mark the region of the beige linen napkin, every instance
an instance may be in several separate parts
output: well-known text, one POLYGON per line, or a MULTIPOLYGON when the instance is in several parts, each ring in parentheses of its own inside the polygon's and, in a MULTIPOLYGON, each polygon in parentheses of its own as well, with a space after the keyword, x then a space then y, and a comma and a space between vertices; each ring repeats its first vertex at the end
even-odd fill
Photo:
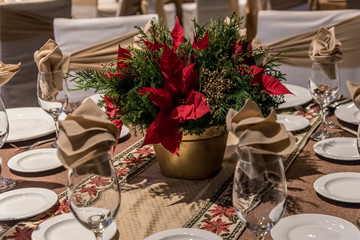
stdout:
POLYGON ((58 146, 57 155, 65 167, 69 168, 73 168, 85 163, 107 153, 113 145, 117 143, 117 139, 119 136, 119 132, 116 126, 111 122, 106 114, 91 100, 86 100, 82 105, 71 114, 67 116, 65 120, 59 121, 59 129, 60 127, 59 137, 57 142, 58 146))
POLYGON ((39 72, 50 73, 45 75, 45 79, 44 83, 40 85, 43 93, 43 97, 50 98, 56 96, 58 91, 61 91, 63 87, 63 76, 59 72, 62 68, 63 55, 60 49, 55 41, 50 38, 41 48, 34 53, 34 60, 38 67, 39 72))
POLYGON ((324 72, 328 75, 330 79, 335 79, 335 69, 333 63, 338 62, 342 62, 342 53, 340 50, 341 42, 335 38, 335 29, 336 28, 332 27, 328 29, 322 27, 319 31, 315 36, 312 41, 310 45, 309 55, 311 60, 315 62, 319 62, 324 72))
POLYGON ((19 70, 21 63, 15 64, 17 65, 11 64, 4 64, 4 63, 0 61, 0 86, 1 86, 8 82, 19 70))
MULTIPOLYGON (((227 129, 229 130, 229 135, 232 140, 232 144, 237 145, 237 150, 240 157, 244 160, 251 161, 251 162, 255 161, 260 164, 257 165, 261 168, 261 163, 265 161, 274 159, 274 156, 282 156, 290 154, 295 149, 296 145, 293 135, 289 132, 287 132, 284 125, 276 122, 277 119, 276 114, 274 109, 272 109, 268 117, 264 118, 260 109, 254 102, 249 99, 248 98, 242 109, 238 112, 233 109, 230 109, 227 115, 226 120, 227 129)), ((248 174, 252 177, 255 177, 260 169, 251 169, 248 174)))
POLYGON ((348 90, 353 101, 355 105, 359 110, 360 108, 360 84, 358 83, 353 82, 349 80, 347 80, 346 83, 348 90))

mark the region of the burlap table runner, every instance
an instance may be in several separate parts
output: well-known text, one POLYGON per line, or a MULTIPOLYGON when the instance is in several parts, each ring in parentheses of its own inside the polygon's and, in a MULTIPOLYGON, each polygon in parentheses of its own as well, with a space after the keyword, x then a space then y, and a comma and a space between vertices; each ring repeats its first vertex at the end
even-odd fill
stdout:
MULTIPOLYGON (((183 227, 198 228, 214 232, 224 239, 236 239, 241 235, 245 228, 236 215, 232 205, 231 197, 233 174, 235 166, 235 159, 229 158, 224 159, 222 170, 213 178, 202 180, 186 180, 167 178, 161 175, 152 147, 146 146, 141 148, 142 140, 140 140, 113 159, 121 186, 121 208, 116 220, 118 232, 113 239, 128 240, 143 239, 152 234, 167 229, 183 227)), ((50 217, 69 212, 69 208, 66 198, 66 191, 59 195, 59 204, 44 214, 20 222, 3 235, 10 238, 21 231, 27 231, 31 233, 35 227, 50 217)), ((309 137, 319 122, 317 111, 311 109, 306 112, 293 112, 291 114, 302 115, 308 118, 311 124, 308 128, 295 134, 297 145, 296 149, 284 161, 284 167, 288 169, 305 145, 309 137)), ((93 183, 88 178, 83 187, 91 187, 93 183)), ((94 198, 98 198, 100 193, 96 192, 94 198)))

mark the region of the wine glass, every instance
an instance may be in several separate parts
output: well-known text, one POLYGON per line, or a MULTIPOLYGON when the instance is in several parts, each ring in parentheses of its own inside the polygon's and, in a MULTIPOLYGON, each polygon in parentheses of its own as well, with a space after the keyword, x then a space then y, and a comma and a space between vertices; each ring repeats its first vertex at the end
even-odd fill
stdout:
POLYGON ((97 240, 101 240, 104 231, 114 220, 120 208, 120 191, 115 170, 110 157, 108 154, 104 154, 76 167, 69 169, 68 176, 68 182, 67 191, 70 207, 75 217, 81 224, 94 233, 97 240))
POLYGON ((255 235, 257 240, 262 240, 265 236, 280 219, 285 211, 286 205, 287 188, 285 174, 283 164, 280 156, 256 154, 255 153, 239 153, 239 158, 236 166, 233 185, 233 205, 237 214, 240 219, 255 235))
POLYGON ((314 62, 311 69, 309 80, 309 89, 312 96, 315 101, 320 105, 321 123, 317 131, 311 135, 311 139, 315 141, 319 141, 331 136, 326 129, 325 121, 326 113, 326 109, 329 105, 336 97, 339 91, 340 85, 340 80, 338 68, 336 62, 330 64, 326 64, 314 62))
MULTIPOLYGON (((6 140, 8 136, 9 132, 9 126, 7 114, 1 98, 0 99, 0 148, 2 147, 6 140)), ((2 192, 6 191, 15 187, 16 183, 14 180, 5 178, 1 176, 2 170, 2 159, 0 155, 0 192, 2 192)))
POLYGON ((58 139, 58 134, 59 130, 58 125, 58 120, 60 115, 66 107, 68 103, 68 90, 66 78, 61 70, 57 71, 51 72, 39 72, 37 80, 37 95, 39 104, 43 110, 44 110, 53 117, 55 124, 56 135, 56 139, 51 146, 57 148, 56 140, 58 139))

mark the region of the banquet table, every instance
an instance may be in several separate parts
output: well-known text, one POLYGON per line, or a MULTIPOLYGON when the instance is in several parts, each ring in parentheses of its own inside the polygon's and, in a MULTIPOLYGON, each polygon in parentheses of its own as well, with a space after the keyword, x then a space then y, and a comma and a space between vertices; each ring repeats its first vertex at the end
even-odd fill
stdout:
MULTIPOLYGON (((114 159, 114 163, 118 170, 119 180, 121 184, 122 200, 119 214, 115 221, 118 231, 113 239, 129 240, 143 239, 150 235, 163 230, 184 227, 198 228, 214 232, 224 239, 235 239, 246 240, 255 239, 254 235, 240 224, 240 220, 236 216, 231 202, 232 176, 235 166, 235 159, 231 157, 223 162, 223 167, 217 175, 211 178, 202 180, 189 180, 173 179, 162 176, 151 146, 141 146, 143 137, 139 132, 136 136, 131 130, 131 134, 120 141, 114 152, 110 152, 114 159)), ((327 174, 338 172, 360 172, 360 161, 349 161, 345 162, 326 159, 315 154, 312 146, 316 143, 308 138, 319 122, 316 109, 314 107, 305 111, 292 109, 291 113, 304 116, 311 120, 312 125, 298 134, 298 147, 285 164, 288 190, 287 207, 284 217, 297 214, 309 213, 330 215, 344 219, 354 224, 360 216, 360 204, 343 203, 327 199, 317 194, 313 187, 314 181, 327 174)), ((65 201, 66 197, 67 170, 63 167, 46 172, 33 174, 16 173, 8 168, 7 163, 18 151, 7 143, 0 150, 0 155, 3 160, 3 176, 17 181, 16 189, 31 187, 40 187, 52 190, 59 194, 59 202, 52 211, 36 217, 19 221, 1 222, 13 227, 2 235, 0 239, 30 239, 30 235, 33 229, 44 220, 57 214, 69 211, 65 201)), ((329 130, 336 136, 345 137, 354 137, 353 135, 338 129, 329 130)), ((36 139, 14 144, 18 145, 27 145, 39 139, 36 139)), ((342 122, 340 123, 356 130, 356 126, 342 122)), ((50 143, 36 147, 39 148, 48 147, 50 143)), ((332 116, 333 121, 338 122, 335 116, 332 116)), ((272 239, 269 233, 265 239, 272 239)), ((41 137, 45 139, 54 135, 41 137)))

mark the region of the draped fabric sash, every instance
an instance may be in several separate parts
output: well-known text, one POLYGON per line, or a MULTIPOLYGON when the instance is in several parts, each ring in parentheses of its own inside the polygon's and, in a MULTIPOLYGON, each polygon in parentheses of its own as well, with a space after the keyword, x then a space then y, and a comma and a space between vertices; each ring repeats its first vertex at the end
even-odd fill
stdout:
MULTIPOLYGON (((296 51, 291 51, 281 55, 284 57, 278 62, 285 64, 306 67, 310 67, 312 63, 308 53, 311 41, 318 31, 318 29, 313 30, 270 43, 264 44, 257 38, 254 39, 252 43, 254 49, 261 46, 264 48, 270 48, 273 54, 275 54, 288 49, 296 49, 296 51)), ((357 60, 360 55, 360 31, 358 31, 360 23, 360 16, 356 16, 324 27, 335 27, 335 30, 337 38, 343 44, 340 48, 343 54, 344 61, 338 65, 344 68, 349 68, 360 67, 360 61, 357 60)))
POLYGON ((103 64, 109 63, 113 61, 117 58, 119 44, 124 48, 126 48, 132 44, 134 40, 134 37, 139 33, 137 31, 103 42, 99 43, 75 52, 71 53, 63 53, 64 57, 63 64, 63 71, 67 72, 71 70, 74 71, 79 71, 85 69, 92 69, 100 71, 104 70, 103 69, 103 64))

